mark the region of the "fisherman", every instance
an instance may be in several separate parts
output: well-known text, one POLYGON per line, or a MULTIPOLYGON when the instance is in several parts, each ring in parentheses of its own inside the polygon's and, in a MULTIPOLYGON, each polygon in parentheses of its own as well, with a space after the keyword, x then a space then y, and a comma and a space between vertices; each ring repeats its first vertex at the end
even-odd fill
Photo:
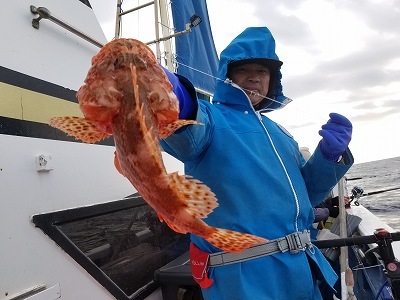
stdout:
POLYGON ((202 288, 203 299, 322 299, 316 280, 325 280, 331 287, 336 282, 337 276, 319 250, 311 244, 308 229, 314 221, 313 207, 323 201, 337 182, 347 171, 353 163, 353 158, 348 146, 351 139, 352 126, 349 120, 339 114, 331 113, 328 121, 319 132, 322 138, 311 157, 306 163, 295 140, 285 129, 267 117, 264 113, 283 107, 292 100, 284 96, 281 83, 281 62, 275 52, 275 41, 267 27, 252 27, 243 31, 221 52, 215 92, 212 103, 197 99, 194 87, 187 79, 165 70, 180 103, 180 119, 195 119, 204 125, 187 125, 161 142, 163 149, 185 164, 185 173, 205 183, 216 195, 219 205, 204 221, 212 226, 225 228, 266 238, 270 242, 239 253, 224 253, 196 235, 191 236, 190 256, 193 276, 202 288))

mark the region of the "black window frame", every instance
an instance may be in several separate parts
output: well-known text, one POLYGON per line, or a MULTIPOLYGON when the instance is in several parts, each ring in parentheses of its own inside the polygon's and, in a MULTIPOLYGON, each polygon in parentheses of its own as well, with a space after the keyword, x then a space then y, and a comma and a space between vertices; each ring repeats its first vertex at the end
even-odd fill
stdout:
POLYGON ((133 208, 144 205, 148 205, 138 193, 123 199, 111 202, 82 207, 74 208, 53 212, 34 215, 32 218, 32 222, 54 241, 104 287, 117 299, 124 300, 143 300, 153 292, 157 290, 160 286, 155 280, 133 294, 128 295, 115 283, 88 257, 63 233, 59 226, 63 224, 79 220, 111 213, 133 208))

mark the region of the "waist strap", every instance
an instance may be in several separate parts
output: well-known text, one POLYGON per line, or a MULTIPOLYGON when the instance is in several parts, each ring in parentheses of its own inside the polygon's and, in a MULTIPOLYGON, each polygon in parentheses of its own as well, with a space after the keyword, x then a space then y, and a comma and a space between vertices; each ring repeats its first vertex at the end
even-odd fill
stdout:
POLYGON ((239 253, 219 252, 210 254, 208 267, 216 267, 236 263, 282 252, 290 251, 291 254, 296 254, 305 250, 312 247, 309 230, 305 230, 301 232, 296 232, 288 235, 284 237, 269 241, 247 249, 239 253))

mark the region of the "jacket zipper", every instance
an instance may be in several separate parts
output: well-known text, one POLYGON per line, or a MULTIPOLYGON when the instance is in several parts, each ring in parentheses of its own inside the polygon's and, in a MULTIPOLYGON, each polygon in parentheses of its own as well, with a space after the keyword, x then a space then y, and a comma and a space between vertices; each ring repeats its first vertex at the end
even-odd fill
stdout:
POLYGON ((298 197, 293 185, 293 183, 290 177, 281 157, 278 152, 272 139, 269 133, 269 132, 262 121, 262 116, 260 112, 254 110, 254 108, 247 94, 236 84, 232 82, 230 83, 232 87, 240 89, 248 100, 250 107, 258 118, 259 121, 265 132, 266 133, 276 155, 283 169, 295 199, 296 207, 295 228, 296 232, 299 231, 298 224, 298 220, 300 212, 300 207, 298 197))
POLYGON ((254 107, 253 110, 257 116, 261 125, 266 133, 275 153, 284 171, 295 199, 296 207, 295 227, 296 231, 299 231, 298 224, 298 220, 300 212, 300 207, 298 197, 293 185, 293 183, 284 164, 282 159, 277 150, 268 130, 262 121, 262 118, 261 113, 254 111, 254 107))

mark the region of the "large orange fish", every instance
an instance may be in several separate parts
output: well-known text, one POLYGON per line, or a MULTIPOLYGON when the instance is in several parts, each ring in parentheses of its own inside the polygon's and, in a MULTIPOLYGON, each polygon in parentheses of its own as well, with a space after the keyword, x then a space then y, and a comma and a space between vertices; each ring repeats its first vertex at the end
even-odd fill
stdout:
POLYGON ((214 193, 204 184, 197 180, 177 173, 168 174, 163 163, 159 139, 167 137, 180 127, 190 124, 200 124, 195 121, 178 119, 179 104, 166 75, 158 64, 153 52, 145 44, 133 39, 118 39, 106 44, 92 60, 92 64, 84 84, 79 90, 77 96, 84 118, 74 117, 55 117, 50 120, 50 125, 88 143, 93 143, 113 135, 116 147, 115 166, 132 184, 144 199, 158 214, 160 220, 165 221, 171 229, 181 233, 189 232, 202 237, 220 249, 231 252, 238 252, 267 240, 252 235, 209 226, 202 220, 218 206, 214 193))

